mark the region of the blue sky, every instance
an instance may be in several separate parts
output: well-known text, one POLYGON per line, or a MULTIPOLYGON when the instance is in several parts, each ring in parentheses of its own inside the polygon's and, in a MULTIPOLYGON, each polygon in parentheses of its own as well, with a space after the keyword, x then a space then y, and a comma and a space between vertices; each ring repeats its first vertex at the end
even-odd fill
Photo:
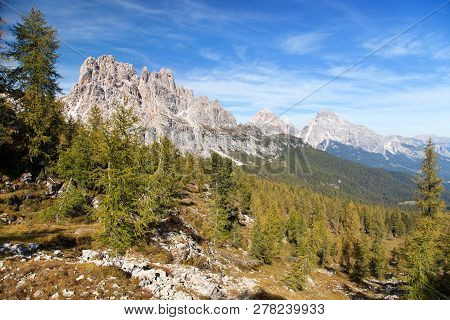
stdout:
MULTIPOLYGON (((20 13, 27 13, 32 6, 43 10, 49 23, 58 29, 60 39, 78 52, 63 45, 60 50, 59 70, 62 76, 61 85, 67 93, 78 78, 79 68, 86 56, 98 57, 103 54, 113 54, 120 61, 132 63, 138 72, 146 64, 152 71, 165 67, 172 69, 177 84, 192 88, 196 95, 205 95, 218 100, 242 122, 262 108, 268 108, 276 113, 280 113, 350 65, 424 16, 445 1, 363 1, 326 0, 304 1, 214 1, 198 0, 162 1, 116 0, 64 1, 28 1, 17 0, 5 2, 20 13)), ((322 108, 330 109, 356 123, 365 125, 383 134, 397 134, 408 136, 431 134, 450 136, 450 4, 384 49, 286 114, 299 128, 322 108)), ((9 7, 1 5, 1 14, 11 25, 18 20, 18 15, 9 7)))

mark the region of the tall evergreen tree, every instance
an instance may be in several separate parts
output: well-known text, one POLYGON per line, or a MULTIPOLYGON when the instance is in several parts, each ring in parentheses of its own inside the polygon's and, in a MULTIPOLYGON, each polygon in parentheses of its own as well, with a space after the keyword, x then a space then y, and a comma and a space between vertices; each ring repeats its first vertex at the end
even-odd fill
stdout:
POLYGON ((370 257, 369 252, 368 237, 363 234, 356 241, 354 244, 354 264, 352 270, 352 274, 353 278, 357 281, 362 281, 363 278, 369 274, 370 268, 370 257))
POLYGON ((373 241, 371 249, 370 270, 372 275, 377 278, 382 278, 385 272, 387 263, 386 258, 386 251, 385 246, 383 240, 381 236, 377 236, 375 240, 373 241))
POLYGON ((419 178, 418 189, 419 187, 419 198, 417 202, 420 209, 424 216, 432 217, 436 216, 437 213, 442 212, 445 207, 445 202, 441 199, 441 195, 444 189, 443 180, 438 177, 438 169, 437 156, 434 150, 434 146, 430 137, 425 148, 425 158, 422 163, 422 167, 421 174, 419 178))
POLYGON ((17 107, 14 101, 15 93, 9 81, 11 59, 5 52, 6 47, 5 39, 6 33, 5 28, 6 21, 0 16, 0 157, 2 160, 0 163, 0 173, 16 174, 21 168, 21 160, 23 156, 24 150, 23 146, 24 140, 22 127, 17 115, 17 107))
POLYGON ((140 153, 138 136, 135 129, 137 119, 131 108, 127 108, 124 104, 118 104, 111 120, 111 127, 107 135, 106 142, 106 168, 101 171, 100 180, 101 185, 105 193, 105 197, 102 202, 99 213, 100 218, 103 225, 103 238, 105 242, 118 249, 123 250, 131 245, 137 236, 135 225, 138 214, 139 206, 139 201, 145 190, 145 186, 142 181, 144 177, 140 175, 138 159, 140 153))
POLYGON ((27 140, 28 159, 31 163, 34 170, 40 169, 55 159, 56 154, 63 123, 62 108, 61 104, 55 100, 56 94, 61 92, 58 82, 59 76, 56 70, 56 62, 58 57, 57 50, 59 46, 56 29, 48 25, 42 13, 38 10, 32 9, 28 15, 22 17, 22 21, 14 26, 12 30, 15 41, 9 43, 9 49, 6 54, 18 64, 12 69, 9 75, 10 84, 23 93, 20 98, 21 110, 19 116, 25 125, 27 140))
POLYGON ((442 240, 448 232, 448 217, 444 215, 445 203, 441 200, 440 196, 443 190, 442 180, 437 175, 437 159, 431 139, 429 139, 425 151, 425 158, 422 164, 422 170, 418 185, 419 193, 418 205, 421 213, 421 218, 417 224, 411 235, 408 236, 401 251, 400 268, 404 279, 406 283, 406 288, 408 292, 408 298, 417 299, 424 299, 443 295, 436 289, 439 285, 437 278, 446 279, 448 270, 448 246, 441 244, 442 240))

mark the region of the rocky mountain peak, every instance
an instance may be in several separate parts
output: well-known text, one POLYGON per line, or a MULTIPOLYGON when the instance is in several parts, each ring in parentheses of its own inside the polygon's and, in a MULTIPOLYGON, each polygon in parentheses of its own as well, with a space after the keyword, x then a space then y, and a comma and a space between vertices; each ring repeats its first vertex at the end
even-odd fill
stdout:
POLYGON ((273 112, 266 108, 264 108, 256 113, 249 121, 248 123, 253 126, 258 127, 263 133, 271 135, 276 134, 289 134, 295 136, 299 133, 297 129, 288 119, 284 119, 274 114, 273 112))
POLYGON ((329 109, 322 109, 317 113, 316 118, 324 118, 322 117, 329 118, 338 118, 340 119, 341 117, 329 109))
POLYGON ((187 120, 211 127, 227 127, 236 125, 236 121, 232 114, 223 108, 218 101, 210 101, 204 97, 195 98, 191 90, 177 87, 171 70, 163 67, 157 72, 150 72, 145 66, 139 76, 131 64, 117 61, 113 55, 103 55, 95 59, 91 57, 87 58, 80 68, 80 76, 78 81, 63 101, 67 104, 68 112, 71 116, 86 120, 90 109, 94 105, 98 105, 106 116, 112 113, 114 103, 126 100, 129 105, 133 106, 138 114, 142 116, 142 120, 146 125, 162 114, 169 117, 181 116, 182 111, 187 120))
POLYGON ((301 138, 306 142, 316 148, 326 150, 329 142, 333 141, 360 148, 372 152, 383 152, 384 148, 384 144, 383 137, 364 126, 353 124, 342 117, 327 109, 320 111, 313 119, 308 122, 301 132, 301 138))
POLYGON ((249 128, 249 132, 237 123, 235 118, 230 112, 223 108, 218 100, 210 100, 204 96, 196 97, 192 90, 176 85, 172 70, 163 67, 158 71, 151 71, 145 66, 139 75, 131 64, 121 62, 116 60, 114 56, 105 55, 97 58, 88 57, 81 67, 79 79, 70 92, 62 99, 65 104, 68 115, 86 122, 90 110, 95 105, 99 106, 103 115, 107 117, 111 115, 114 110, 114 104, 126 101, 128 105, 134 108, 136 113, 140 118, 141 125, 146 128, 145 139, 150 142, 159 136, 168 136, 181 150, 207 155, 212 151, 222 152, 224 155, 243 152, 254 155, 266 154, 274 155, 280 146, 276 145, 262 146, 251 135, 255 133, 254 128, 249 128))

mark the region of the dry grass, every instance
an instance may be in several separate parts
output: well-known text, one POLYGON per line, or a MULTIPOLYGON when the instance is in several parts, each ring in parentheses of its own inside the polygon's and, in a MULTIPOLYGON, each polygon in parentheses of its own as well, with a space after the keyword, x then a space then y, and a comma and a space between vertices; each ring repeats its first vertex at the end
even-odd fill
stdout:
POLYGON ((146 258, 150 260, 155 263, 166 264, 172 262, 173 258, 172 254, 170 252, 156 244, 152 243, 149 244, 145 243, 141 243, 127 250, 127 254, 133 255, 134 256, 146 258))
POLYGON ((41 244, 44 249, 61 249, 74 248, 76 247, 80 249, 96 247, 101 247, 101 244, 95 240, 99 228, 99 224, 92 224, 88 225, 84 224, 66 225, 37 224, 29 223, 23 223, 4 226, 0 226, 0 243, 6 242, 19 243, 26 243, 33 242, 41 244))
POLYGON ((64 261, 32 261, 22 262, 15 260, 5 260, 4 263, 5 270, 0 272, 0 299, 50 299, 57 291, 59 294, 59 299, 64 299, 62 293, 64 288, 74 292, 70 299, 109 299, 112 297, 119 299, 125 296, 130 299, 148 299, 152 296, 139 288, 137 279, 131 278, 126 273, 119 269, 114 267, 101 267, 90 263, 84 264, 77 264, 64 261), (75 280, 82 275, 85 277, 81 279, 75 280))

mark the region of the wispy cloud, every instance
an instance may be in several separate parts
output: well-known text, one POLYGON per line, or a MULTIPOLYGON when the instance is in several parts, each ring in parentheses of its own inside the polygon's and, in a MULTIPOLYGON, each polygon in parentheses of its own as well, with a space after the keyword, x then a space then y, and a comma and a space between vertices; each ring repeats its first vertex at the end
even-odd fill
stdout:
MULTIPOLYGON (((379 55, 386 58, 395 58, 407 56, 422 56, 427 58, 444 59, 450 59, 450 46, 447 39, 443 33, 434 32, 432 33, 405 35, 387 47, 380 51, 379 55)), ((386 39, 380 38, 372 38, 362 44, 362 47, 370 50, 374 50, 386 41, 386 39)))
POLYGON ((159 9, 150 7, 145 5, 142 5, 133 1, 121 0, 108 0, 109 2, 119 6, 123 8, 124 9, 132 10, 136 13, 138 14, 155 15, 163 14, 164 10, 159 9))
MULTIPOLYGON (((303 126, 306 120, 323 108, 330 108, 355 122, 364 124, 386 134, 395 134, 414 135, 417 126, 425 128, 430 116, 423 116, 423 121, 417 119, 417 115, 426 111, 433 118, 439 115, 443 116, 450 105, 450 80, 445 80, 446 70, 427 75, 412 72, 406 74, 370 65, 347 73, 343 78, 329 86, 300 105, 288 112, 287 116, 298 126, 303 126), (408 119, 401 123, 402 132, 397 131, 399 119, 408 119), (403 116, 408 112, 408 117, 403 116)), ((179 74, 178 83, 193 89, 195 94, 208 96, 213 99, 218 99, 242 121, 247 121, 250 116, 258 110, 266 107, 275 112, 281 112, 311 92, 341 70, 341 66, 318 70, 313 74, 305 70, 292 70, 259 61, 254 61, 250 63, 234 65, 230 64, 214 69, 193 69, 188 72, 179 74)), ((450 134, 444 120, 435 118, 433 130, 442 134, 450 134)))
POLYGON ((321 48, 325 39, 330 35, 330 33, 322 32, 311 32, 309 33, 299 34, 287 37, 288 38, 283 39, 281 43, 282 49, 291 54, 295 54, 302 55, 315 51, 321 48))

